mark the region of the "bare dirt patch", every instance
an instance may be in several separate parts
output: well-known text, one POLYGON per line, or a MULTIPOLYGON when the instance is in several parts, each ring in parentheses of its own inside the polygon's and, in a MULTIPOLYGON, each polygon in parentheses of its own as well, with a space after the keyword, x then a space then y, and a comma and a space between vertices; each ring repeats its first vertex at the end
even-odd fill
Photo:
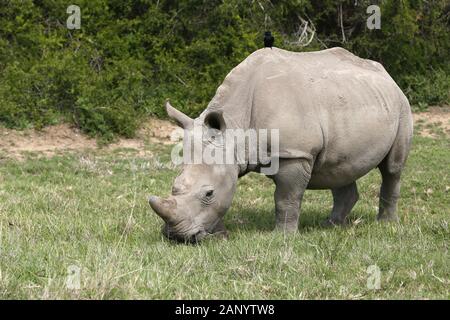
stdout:
POLYGON ((440 107, 430 107, 427 112, 413 113, 415 128, 415 132, 421 136, 430 137, 436 137, 440 134, 450 135, 450 106, 444 106, 440 107))
POLYGON ((148 139, 152 142, 156 142, 164 144, 172 144, 177 142, 181 140, 183 136, 183 130, 172 122, 166 120, 154 119, 149 119, 140 129, 137 134, 137 137, 141 139, 148 139))
POLYGON ((0 151, 10 158, 23 159, 25 153, 32 152, 43 156, 50 157, 62 151, 67 151, 100 150, 135 149, 139 155, 145 155, 150 152, 144 148, 147 143, 153 143, 172 144, 178 141, 182 137, 182 133, 176 125, 168 121, 156 119, 149 119, 137 133, 135 138, 131 139, 121 139, 107 146, 102 146, 98 145, 97 140, 89 137, 84 134, 77 129, 67 124, 61 124, 47 127, 41 130, 29 129, 23 131, 8 129, 0 127, 0 151))

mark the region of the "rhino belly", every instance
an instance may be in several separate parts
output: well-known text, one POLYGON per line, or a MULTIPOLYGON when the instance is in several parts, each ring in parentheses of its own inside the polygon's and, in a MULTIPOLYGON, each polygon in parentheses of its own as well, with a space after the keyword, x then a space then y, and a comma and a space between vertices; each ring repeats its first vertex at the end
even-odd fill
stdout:
POLYGON ((366 174, 371 170, 377 167, 390 151, 396 136, 398 126, 398 122, 392 119, 381 119, 381 121, 359 121, 357 125, 333 128, 329 131, 329 136, 323 148, 317 156, 314 163, 312 174, 308 188, 313 189, 324 189, 335 188, 347 185, 355 181, 366 174))
POLYGON ((346 159, 339 164, 328 166, 312 173, 310 181, 307 188, 310 189, 331 189, 345 186, 355 181, 365 175, 382 161, 384 157, 373 158, 373 161, 366 164, 359 164, 354 162, 350 159, 346 159))

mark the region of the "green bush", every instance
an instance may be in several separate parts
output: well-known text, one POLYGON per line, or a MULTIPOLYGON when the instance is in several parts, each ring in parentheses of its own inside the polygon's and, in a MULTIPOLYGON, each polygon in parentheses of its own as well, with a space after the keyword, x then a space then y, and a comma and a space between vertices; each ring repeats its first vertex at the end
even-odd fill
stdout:
POLYGON ((81 7, 81 30, 69 30, 65 27, 67 2, 58 0, 0 0, 0 123, 10 127, 40 127, 63 121, 71 122, 89 134, 111 140, 115 135, 132 136, 142 120, 149 115, 165 117, 164 100, 169 97, 177 107, 192 116, 198 115, 206 106, 227 73, 248 55, 262 46, 262 34, 267 29, 271 29, 276 38, 276 46, 296 51, 309 51, 335 46, 345 47, 360 56, 380 61, 405 91, 413 105, 420 109, 433 104, 448 103, 449 76, 450 70, 449 7, 446 0, 421 1, 417 0, 357 1, 330 0, 326 1, 298 0, 279 1, 203 0, 176 1, 172 0, 80 0, 76 3, 81 7), (315 39, 306 47, 297 46, 295 42, 301 21, 300 16, 316 28, 315 39), (365 25, 367 17, 367 5, 379 3, 382 15, 382 30, 368 30, 365 25), (343 20, 342 30, 338 17, 342 14, 343 20))
POLYGON ((407 75, 402 80, 405 93, 409 98, 414 110, 419 111, 424 111, 431 105, 435 105, 448 104, 450 100, 450 75, 442 70, 441 69, 425 74, 407 75))

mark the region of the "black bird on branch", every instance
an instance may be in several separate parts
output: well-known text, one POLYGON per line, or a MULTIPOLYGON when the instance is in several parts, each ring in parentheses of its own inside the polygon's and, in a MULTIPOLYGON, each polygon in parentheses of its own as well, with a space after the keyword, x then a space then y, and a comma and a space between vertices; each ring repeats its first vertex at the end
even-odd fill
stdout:
POLYGON ((266 31, 264 35, 264 43, 265 47, 267 47, 272 48, 274 41, 275 40, 270 31, 266 31))

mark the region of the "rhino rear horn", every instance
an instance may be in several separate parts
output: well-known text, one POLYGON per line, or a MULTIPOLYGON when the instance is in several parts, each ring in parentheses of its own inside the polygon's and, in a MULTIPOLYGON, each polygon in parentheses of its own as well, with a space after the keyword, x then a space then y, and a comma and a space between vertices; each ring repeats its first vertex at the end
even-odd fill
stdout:
POLYGON ((185 114, 180 111, 176 109, 171 105, 169 101, 166 101, 166 110, 169 117, 176 121, 178 125, 184 129, 189 129, 193 127, 194 121, 194 120, 185 114))

